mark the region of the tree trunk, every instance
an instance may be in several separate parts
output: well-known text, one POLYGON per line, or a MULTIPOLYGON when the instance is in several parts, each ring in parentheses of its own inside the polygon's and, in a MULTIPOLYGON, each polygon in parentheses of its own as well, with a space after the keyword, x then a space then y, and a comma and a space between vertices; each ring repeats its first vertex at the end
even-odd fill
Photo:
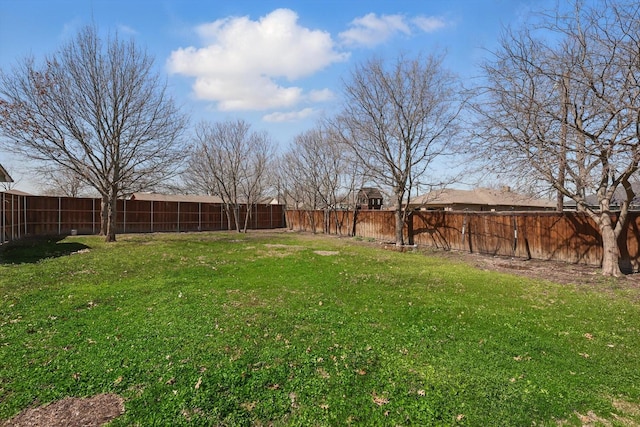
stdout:
POLYGON ((238 203, 237 202, 233 204, 233 212, 235 227, 236 231, 239 233, 241 232, 240 217, 240 207, 238 203))
MULTIPOLYGON (((337 209, 333 209, 334 218, 335 224, 336 234, 339 234, 337 235, 342 236, 342 223, 340 220, 337 209)), ((344 218, 344 214, 342 217, 344 218)))
POLYGON ((351 236, 354 237, 356 236, 357 224, 357 217, 358 211, 357 207, 354 207, 352 220, 351 229, 351 236))
POLYGON ((408 213, 406 217, 405 222, 407 226, 407 241, 408 245, 414 245, 414 240, 413 219, 413 212, 408 212, 408 213))
POLYGON ((227 230, 231 230, 232 228, 232 219, 230 205, 227 203, 225 203, 224 206, 224 210, 226 215, 227 223, 227 230))
POLYGON ((404 226, 403 209, 402 200, 398 200, 398 206, 395 212, 395 224, 396 222, 395 231, 395 245, 399 247, 404 245, 404 241, 403 230, 404 226))
POLYGON ((330 208, 327 207, 323 212, 323 233, 326 234, 331 234, 330 225, 330 208))
POLYGON ((599 226, 601 231, 603 248, 602 269, 602 275, 607 276, 620 277, 622 274, 619 263, 620 252, 617 241, 617 238, 609 213, 603 213, 600 218, 599 226))
POLYGON ((112 189, 110 194, 108 198, 107 213, 107 223, 105 233, 105 242, 116 242, 116 226, 117 204, 117 191, 112 189))
POLYGON ((109 199, 107 195, 102 195, 101 198, 100 229, 99 236, 106 236, 107 231, 108 219, 108 215, 109 215, 108 211, 109 199))
POLYGON ((246 233, 247 233, 249 222, 252 216, 252 209, 253 205, 248 203, 247 204, 247 209, 245 215, 243 228, 243 232, 246 233))

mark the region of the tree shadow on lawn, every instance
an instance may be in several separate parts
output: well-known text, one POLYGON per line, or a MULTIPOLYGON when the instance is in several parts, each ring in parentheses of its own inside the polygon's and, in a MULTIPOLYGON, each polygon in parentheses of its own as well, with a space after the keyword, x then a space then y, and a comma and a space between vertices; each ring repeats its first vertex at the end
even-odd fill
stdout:
POLYGON ((60 242, 67 236, 61 235, 32 238, 26 238, 8 243, 0 247, 0 264, 11 264, 36 263, 44 259, 62 257, 84 250, 89 250, 88 246, 84 244, 75 242, 60 242))

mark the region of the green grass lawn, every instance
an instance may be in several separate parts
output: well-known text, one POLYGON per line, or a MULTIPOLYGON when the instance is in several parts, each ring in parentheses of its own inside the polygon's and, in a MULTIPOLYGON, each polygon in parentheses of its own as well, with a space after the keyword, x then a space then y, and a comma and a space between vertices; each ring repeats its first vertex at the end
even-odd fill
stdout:
POLYGON ((587 422, 631 426, 640 424, 640 289, 614 279, 597 285, 562 285, 484 271, 424 253, 400 253, 343 239, 275 232, 242 234, 222 233, 122 235, 117 243, 105 244, 100 237, 74 236, 59 241, 23 242, 3 248, 0 260, 0 420, 7 420, 22 410, 67 397, 114 393, 124 397, 126 412, 110 425, 266 425, 283 426, 368 425, 458 425, 481 426, 580 425, 587 422))

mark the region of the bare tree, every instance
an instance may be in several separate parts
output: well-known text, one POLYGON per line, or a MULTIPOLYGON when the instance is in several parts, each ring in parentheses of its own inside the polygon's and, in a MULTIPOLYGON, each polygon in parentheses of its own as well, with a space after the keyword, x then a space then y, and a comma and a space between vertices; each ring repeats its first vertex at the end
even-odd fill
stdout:
POLYGON ((273 167, 274 151, 274 146, 272 141, 265 132, 260 133, 253 133, 251 136, 251 146, 247 155, 242 169, 239 182, 240 188, 240 193, 246 204, 246 209, 244 221, 243 230, 246 233, 253 211, 253 207, 260 203, 264 198, 270 183, 270 168, 273 167))
MULTIPOLYGON (((323 232, 329 232, 330 217, 332 216, 336 225, 336 233, 342 233, 337 212, 342 209, 347 208, 349 203, 348 199, 358 175, 346 148, 336 136, 327 131, 325 127, 319 125, 296 136, 288 151, 284 155, 281 164, 282 174, 288 184, 286 188, 290 199, 307 210, 323 209, 325 213, 323 232)), ((316 226, 313 222, 313 216, 310 215, 311 225, 314 230, 316 226)))
POLYGON ((180 163, 184 151, 176 145, 187 121, 167 93, 166 86, 154 71, 154 60, 144 51, 137 47, 133 40, 125 42, 116 35, 103 40, 95 27, 86 27, 79 32, 76 37, 39 65, 32 59, 26 59, 9 73, 0 73, 0 128, 9 141, 9 149, 30 159, 54 164, 80 177, 98 192, 102 199, 102 232, 108 241, 114 241, 116 229, 116 201, 119 196, 146 188, 170 176, 180 163))
POLYGON ((44 194, 56 196, 73 197, 79 197, 88 189, 88 185, 83 181, 82 177, 75 173, 69 169, 62 169, 60 168, 52 169, 48 167, 39 168, 38 173, 44 189, 44 194))
POLYGON ((438 179, 427 172, 437 158, 447 153, 458 130, 456 123, 461 107, 457 79, 442 66, 443 56, 418 57, 411 59, 402 55, 390 64, 377 57, 355 67, 344 87, 345 103, 343 112, 334 120, 334 130, 351 149, 377 182, 391 189, 394 197, 396 217, 396 245, 404 245, 403 227, 409 214, 407 207, 410 202, 411 192, 417 185, 437 184, 438 179))
POLYGON ((185 183, 194 190, 221 197, 226 208, 229 230, 233 225, 238 232, 247 230, 252 207, 265 195, 268 168, 273 156, 273 144, 266 133, 252 132, 248 123, 241 120, 212 123, 202 122, 196 126, 193 146, 184 176, 185 183), (240 206, 245 203, 247 207, 244 219, 240 216, 240 206))
MULTIPOLYGON (((288 210, 295 209, 314 210, 319 207, 318 197, 316 193, 310 189, 308 185, 302 177, 305 171, 304 165, 293 152, 292 147, 289 150, 279 156, 276 161, 277 168, 278 194, 286 205, 288 210)), ((307 212, 307 217, 310 222, 311 229, 315 234, 316 228, 315 217, 307 212)))
POLYGON ((476 123, 478 151, 486 159, 492 160, 484 164, 514 176, 542 178, 563 196, 573 199, 580 210, 586 212, 598 226, 602 235, 603 249, 602 271, 604 275, 620 276, 618 237, 627 226, 629 206, 635 195, 629 179, 637 172, 640 157, 640 5, 609 0, 604 0, 588 8, 577 1, 569 14, 558 11, 543 16, 542 22, 534 28, 506 32, 494 57, 483 66, 487 84, 475 108, 479 118, 476 123), (610 208, 611 201, 618 186, 624 188, 626 197, 614 222, 610 208), (588 205, 586 192, 597 194, 598 206, 588 205))

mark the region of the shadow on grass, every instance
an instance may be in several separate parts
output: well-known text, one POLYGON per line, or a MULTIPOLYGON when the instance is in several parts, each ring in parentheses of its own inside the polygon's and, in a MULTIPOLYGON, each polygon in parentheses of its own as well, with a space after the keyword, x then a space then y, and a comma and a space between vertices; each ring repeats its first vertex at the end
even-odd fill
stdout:
POLYGON ((0 247, 0 264, 11 264, 36 263, 44 259, 66 256, 84 249, 90 248, 82 243, 72 242, 60 242, 67 236, 50 236, 48 237, 28 238, 14 241, 0 247))

